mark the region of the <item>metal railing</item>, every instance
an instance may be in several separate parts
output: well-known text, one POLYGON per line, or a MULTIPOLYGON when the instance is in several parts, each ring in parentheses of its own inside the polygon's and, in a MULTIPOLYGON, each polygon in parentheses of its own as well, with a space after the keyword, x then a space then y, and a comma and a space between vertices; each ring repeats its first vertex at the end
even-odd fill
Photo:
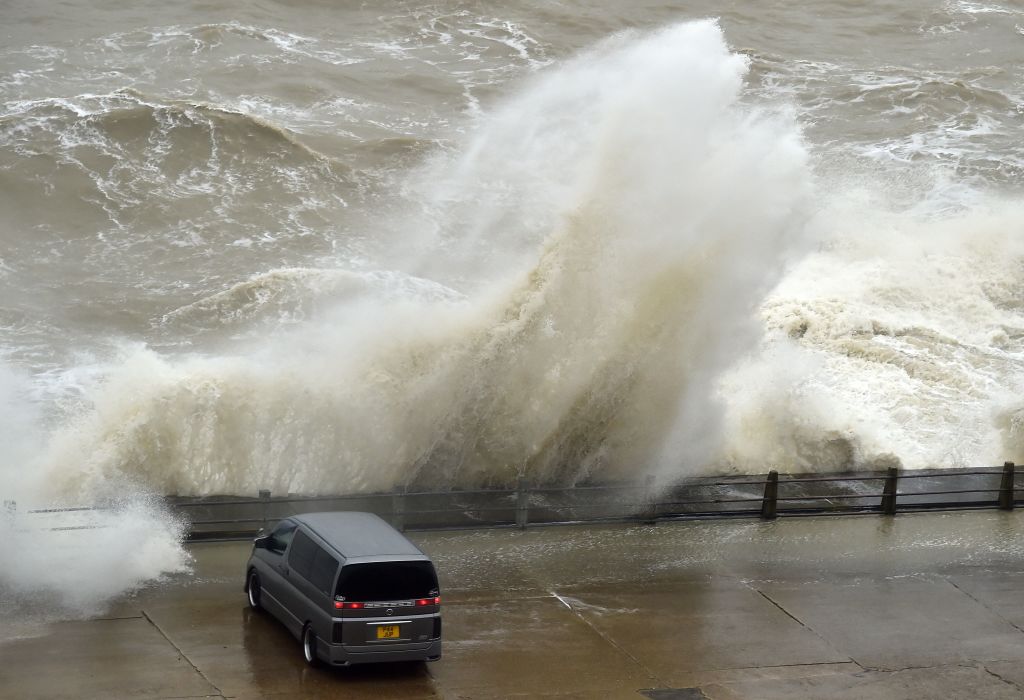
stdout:
MULTIPOLYGON (((654 523, 659 520, 755 517, 770 520, 783 516, 877 513, 888 515, 911 511, 977 508, 1014 509, 1024 476, 1012 462, 1000 467, 952 470, 862 472, 782 475, 773 470, 762 476, 701 477, 660 484, 652 476, 639 483, 592 484, 568 487, 531 484, 521 477, 513 488, 468 490, 410 491, 403 489, 381 493, 316 496, 289 495, 274 497, 269 490, 261 490, 256 497, 166 497, 168 507, 187 522, 189 540, 245 538, 287 515, 324 510, 362 510, 376 513, 401 530, 478 527, 516 527, 573 522, 629 521, 654 523)), ((102 503, 95 507, 47 508, 22 511, 31 517, 105 510, 102 503)), ((41 529, 60 530, 90 529, 94 524, 52 524, 41 529)), ((16 502, 4 501, 3 515, 12 520, 18 515, 16 502)))
POLYGON ((625 521, 654 522, 658 520, 733 517, 759 517, 768 521, 783 516, 876 513, 894 515, 899 512, 977 508, 1013 509, 1017 503, 1018 477, 1024 479, 1012 462, 1000 467, 957 470, 902 471, 892 468, 882 472, 792 475, 781 476, 774 470, 763 476, 696 478, 670 484, 658 484, 652 476, 641 483, 597 484, 569 487, 533 485, 521 477, 513 489, 422 491, 397 490, 392 492, 330 496, 274 496, 268 491, 260 491, 257 498, 168 499, 171 506, 190 521, 192 539, 246 536, 289 514, 322 510, 363 510, 378 513, 400 530, 472 527, 516 527, 573 522, 625 521))
MULTIPOLYGON (((88 514, 109 511, 109 508, 90 506, 58 507, 29 509, 19 513, 16 500, 4 500, 0 512, 0 522, 5 522, 10 529, 15 529, 19 522, 19 515, 23 514, 36 517, 41 516, 62 516, 68 514, 88 514)), ((89 523, 71 525, 67 524, 57 525, 41 525, 35 523, 35 530, 62 531, 87 530, 100 528, 106 526, 89 523)))

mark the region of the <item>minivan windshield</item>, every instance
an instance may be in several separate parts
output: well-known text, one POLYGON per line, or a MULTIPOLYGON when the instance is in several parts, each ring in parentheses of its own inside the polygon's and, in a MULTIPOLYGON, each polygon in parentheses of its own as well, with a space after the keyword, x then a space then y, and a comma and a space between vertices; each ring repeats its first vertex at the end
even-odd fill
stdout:
POLYGON ((401 562, 379 562, 347 565, 343 567, 338 583, 337 595, 351 601, 388 601, 423 598, 435 595, 438 587, 436 574, 432 564, 427 561, 405 561, 401 562))

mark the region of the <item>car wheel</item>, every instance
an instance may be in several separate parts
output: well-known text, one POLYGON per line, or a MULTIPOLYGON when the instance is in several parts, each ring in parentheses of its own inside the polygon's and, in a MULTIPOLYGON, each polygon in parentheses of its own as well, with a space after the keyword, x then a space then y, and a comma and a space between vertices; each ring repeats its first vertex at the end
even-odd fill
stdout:
POLYGON ((303 630, 302 640, 304 659, 309 666, 314 667, 319 666, 319 660, 317 654, 317 637, 308 623, 303 630))
POLYGON ((255 610, 261 609, 261 586, 258 574, 253 570, 249 576, 247 588, 247 594, 249 607, 255 610))

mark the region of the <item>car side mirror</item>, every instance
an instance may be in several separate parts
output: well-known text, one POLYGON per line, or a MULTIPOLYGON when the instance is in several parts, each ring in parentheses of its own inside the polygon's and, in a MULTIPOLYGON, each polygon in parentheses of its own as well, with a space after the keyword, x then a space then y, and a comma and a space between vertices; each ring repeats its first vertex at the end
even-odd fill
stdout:
POLYGON ((254 548, 261 549, 269 549, 269 543, 272 538, 268 535, 264 535, 254 538, 253 544, 254 548))

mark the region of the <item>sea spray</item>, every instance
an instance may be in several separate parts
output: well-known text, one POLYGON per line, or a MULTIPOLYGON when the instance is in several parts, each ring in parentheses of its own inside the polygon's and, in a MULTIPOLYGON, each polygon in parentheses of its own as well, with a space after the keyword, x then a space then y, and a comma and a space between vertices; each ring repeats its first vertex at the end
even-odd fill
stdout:
POLYGON ((98 614, 111 596, 134 588, 165 573, 188 570, 188 557, 181 547, 185 524, 169 514, 147 490, 132 484, 130 476, 116 482, 87 481, 79 492, 68 493, 62 484, 52 482, 39 467, 42 444, 42 416, 32 395, 32 382, 13 369, 0 362, 0 530, 5 545, 0 549, 0 614, 8 628, 1 637, 35 633, 37 626, 23 622, 61 616, 98 614))
POLYGON ((292 332, 267 339, 241 355, 169 360, 148 349, 127 348, 92 395, 93 409, 54 436, 47 459, 55 481, 69 488, 130 474, 162 493, 342 492, 393 488, 396 484, 439 486, 507 483, 521 473, 539 481, 572 483, 587 477, 639 476, 641 471, 696 469, 714 452, 720 438, 714 380, 757 338, 751 315, 801 235, 809 183, 805 151, 791 115, 761 113, 740 101, 747 59, 729 52, 717 24, 705 21, 676 25, 649 35, 620 35, 561 67, 545 71, 486 118, 455 158, 437 158, 408 186, 423 210, 403 223, 410 272, 459 289, 446 300, 414 294, 398 299, 358 294, 292 332))

